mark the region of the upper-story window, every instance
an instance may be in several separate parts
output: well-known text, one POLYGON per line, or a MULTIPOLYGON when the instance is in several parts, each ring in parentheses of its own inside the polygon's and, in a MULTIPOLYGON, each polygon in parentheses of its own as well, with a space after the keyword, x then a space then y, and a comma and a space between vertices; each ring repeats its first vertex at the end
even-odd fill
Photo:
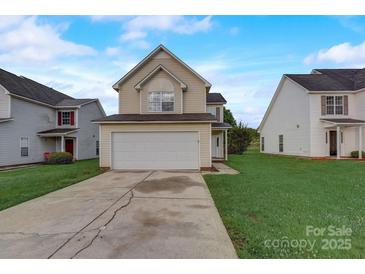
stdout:
POLYGON ((70 116, 71 116, 70 112, 62 112, 62 125, 70 125, 71 121, 70 120, 70 116))
POLYGON ((347 115, 348 113, 348 98, 345 94, 345 96, 322 96, 322 115, 347 115))
POLYGON ((59 111, 58 114, 58 125, 61 126, 73 126, 75 124, 74 111, 59 111))
POLYGON ((154 92, 150 92, 149 95, 149 99, 148 106, 149 112, 173 112, 175 107, 175 94, 172 92, 168 92, 156 91, 154 92))

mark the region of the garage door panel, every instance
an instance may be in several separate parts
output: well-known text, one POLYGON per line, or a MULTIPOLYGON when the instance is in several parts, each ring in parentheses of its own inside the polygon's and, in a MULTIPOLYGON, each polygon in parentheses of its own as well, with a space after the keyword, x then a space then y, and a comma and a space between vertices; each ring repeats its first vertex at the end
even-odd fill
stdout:
POLYGON ((199 136, 198 132, 121 132, 112 134, 112 160, 114 169, 199 169, 199 136))

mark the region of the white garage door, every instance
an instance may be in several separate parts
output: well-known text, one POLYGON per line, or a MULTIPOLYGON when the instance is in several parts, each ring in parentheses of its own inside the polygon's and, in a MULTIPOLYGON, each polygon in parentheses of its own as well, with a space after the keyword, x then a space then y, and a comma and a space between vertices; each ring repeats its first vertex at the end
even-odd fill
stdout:
POLYGON ((199 169, 199 137, 198 132, 124 132, 122 133, 112 133, 112 168, 115 169, 199 169))

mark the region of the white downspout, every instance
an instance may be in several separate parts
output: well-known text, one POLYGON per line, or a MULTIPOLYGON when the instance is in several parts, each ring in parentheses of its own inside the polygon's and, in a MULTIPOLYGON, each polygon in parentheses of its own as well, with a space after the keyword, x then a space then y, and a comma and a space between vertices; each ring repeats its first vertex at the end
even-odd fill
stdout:
POLYGON ((359 153, 358 158, 361 159, 362 159, 362 126, 359 126, 359 153))
POLYGON ((340 159, 341 149, 341 137, 340 126, 337 126, 337 133, 336 135, 337 139, 336 137, 337 141, 337 159, 340 159))
POLYGON ((228 144, 227 131, 228 131, 226 128, 225 133, 225 159, 227 162, 228 158, 228 144))

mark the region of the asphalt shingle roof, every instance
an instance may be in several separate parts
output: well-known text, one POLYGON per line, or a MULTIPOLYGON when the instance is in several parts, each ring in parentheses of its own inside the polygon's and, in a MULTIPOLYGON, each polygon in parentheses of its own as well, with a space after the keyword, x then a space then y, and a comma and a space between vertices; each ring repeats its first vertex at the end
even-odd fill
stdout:
POLYGON ((184 114, 117 114, 104 117, 93 121, 98 122, 137 122, 160 121, 184 121, 188 122, 197 121, 215 121, 216 117, 209 113, 188 113, 184 114))
POLYGON ((48 104, 54 106, 76 106, 91 100, 96 100, 94 99, 76 99, 72 97, 58 91, 52 88, 46 86, 23 76, 18 76, 2 69, 0 69, 0 84, 6 88, 10 93, 30 99, 43 103, 48 104))
POLYGON ((223 97, 221 93, 208 93, 207 98, 207 103, 227 103, 227 102, 224 97, 223 97))
POLYGON ((365 69, 314 69, 318 73, 306 74, 284 74, 288 77, 301 85, 307 89, 311 91, 340 91, 357 90, 365 88, 365 69))

